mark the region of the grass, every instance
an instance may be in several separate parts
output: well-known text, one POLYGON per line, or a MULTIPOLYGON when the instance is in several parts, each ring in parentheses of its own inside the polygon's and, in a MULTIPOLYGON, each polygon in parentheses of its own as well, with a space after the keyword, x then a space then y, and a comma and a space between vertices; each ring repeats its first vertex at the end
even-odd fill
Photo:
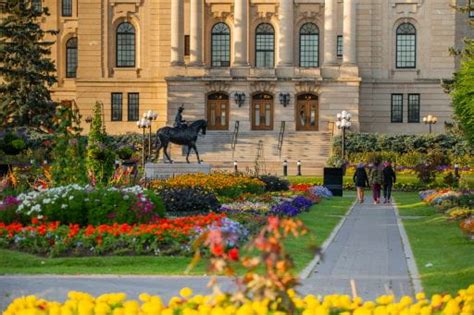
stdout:
MULTIPOLYGON (((85 274, 144 274, 177 275, 183 274, 190 261, 190 257, 119 256, 99 257, 45 258, 9 250, 0 249, 0 274, 70 274, 74 275, 85 274)), ((329 200, 324 200, 319 204, 313 206, 310 211, 299 216, 311 232, 297 239, 287 239, 286 244, 289 254, 294 258, 297 271, 301 271, 311 260, 314 256, 314 248, 321 245, 347 211, 354 198, 350 197, 335 197, 329 200)), ((192 270, 191 275, 204 275, 206 271, 206 262, 202 261, 192 270)))
POLYGON ((474 242, 467 239, 460 230, 457 222, 448 221, 432 207, 421 202, 417 193, 405 193, 399 192, 394 194, 406 230, 408 235, 421 277, 422 284, 427 294, 446 292, 453 294, 461 288, 465 288, 474 282, 474 242))

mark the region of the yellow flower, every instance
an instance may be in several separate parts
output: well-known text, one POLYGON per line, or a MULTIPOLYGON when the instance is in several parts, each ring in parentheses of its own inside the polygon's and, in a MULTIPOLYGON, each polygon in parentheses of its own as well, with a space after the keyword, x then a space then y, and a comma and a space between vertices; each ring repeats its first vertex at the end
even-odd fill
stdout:
POLYGON ((179 293, 182 297, 186 298, 190 297, 193 293, 193 292, 190 288, 186 287, 182 289, 181 289, 179 293))
POLYGON ((421 292, 416 294, 416 299, 418 300, 422 300, 426 299, 426 296, 424 292, 421 292))

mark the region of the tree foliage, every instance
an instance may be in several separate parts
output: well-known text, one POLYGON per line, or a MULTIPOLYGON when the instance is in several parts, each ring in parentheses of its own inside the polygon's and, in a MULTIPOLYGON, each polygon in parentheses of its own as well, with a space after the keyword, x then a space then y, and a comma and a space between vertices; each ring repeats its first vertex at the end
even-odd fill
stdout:
POLYGON ((100 102, 96 102, 93 111, 93 117, 88 137, 87 155, 86 164, 88 173, 93 183, 99 184, 107 184, 113 174, 114 170, 115 155, 109 146, 108 139, 102 119, 102 105, 100 102))
POLYGON ((33 0, 8 0, 3 9, 3 18, 0 24, 0 75, 2 79, 0 86, 0 127, 27 126, 37 128, 48 128, 52 126, 52 117, 54 113, 54 104, 51 99, 49 88, 56 82, 55 71, 55 65, 49 57, 52 41, 45 40, 45 36, 54 35, 58 32, 51 30, 42 30, 39 23, 41 17, 49 15, 47 8, 39 9, 33 5, 33 0))
POLYGON ((52 174, 54 185, 66 185, 72 183, 82 184, 87 182, 87 175, 85 165, 85 139, 80 134, 83 129, 79 127, 81 118, 77 106, 73 103, 69 104, 62 104, 57 106, 54 119, 54 128, 55 126, 53 157, 52 174))

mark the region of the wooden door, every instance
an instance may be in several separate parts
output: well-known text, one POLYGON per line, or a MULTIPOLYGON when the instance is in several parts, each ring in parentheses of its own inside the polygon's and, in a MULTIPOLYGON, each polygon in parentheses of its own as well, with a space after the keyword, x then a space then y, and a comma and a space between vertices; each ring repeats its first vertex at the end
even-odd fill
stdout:
POLYGON ((222 93, 215 93, 208 96, 207 106, 207 110, 208 130, 228 130, 229 124, 229 95, 222 93))
POLYGON ((269 94, 261 93, 253 96, 252 103, 252 111, 251 115, 252 119, 252 130, 273 130, 273 96, 269 94))
POLYGON ((309 94, 298 95, 297 100, 295 117, 297 130, 304 131, 318 131, 319 123, 318 125, 319 118, 318 99, 317 95, 309 94))

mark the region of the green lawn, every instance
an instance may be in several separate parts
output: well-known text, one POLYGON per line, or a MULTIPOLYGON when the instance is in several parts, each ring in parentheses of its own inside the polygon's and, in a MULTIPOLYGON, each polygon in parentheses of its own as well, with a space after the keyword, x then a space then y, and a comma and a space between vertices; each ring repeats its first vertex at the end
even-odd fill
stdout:
POLYGON ((432 207, 421 202, 417 193, 408 193, 396 192, 394 196, 398 205, 400 213, 412 247, 425 291, 429 294, 445 292, 455 293, 458 289, 465 288, 474 282, 474 242, 467 239, 458 227, 458 223, 448 221, 432 207))
MULTIPOLYGON (((190 262, 190 258, 184 257, 152 257, 148 256, 122 257, 118 256, 104 257, 62 258, 45 258, 13 251, 0 249, 0 274, 154 274, 173 275, 182 274, 190 262)), ((299 217, 307 226, 310 231, 307 235, 297 239, 288 239, 286 243, 288 251, 295 260, 297 270, 301 271, 311 260, 314 256, 314 247, 321 245, 346 212, 354 199, 354 195, 350 193, 349 197, 335 197, 329 200, 323 200, 320 204, 313 206, 309 212, 303 214, 299 217)), ((206 273, 206 262, 202 261, 191 273, 195 275, 202 275, 206 273)))

